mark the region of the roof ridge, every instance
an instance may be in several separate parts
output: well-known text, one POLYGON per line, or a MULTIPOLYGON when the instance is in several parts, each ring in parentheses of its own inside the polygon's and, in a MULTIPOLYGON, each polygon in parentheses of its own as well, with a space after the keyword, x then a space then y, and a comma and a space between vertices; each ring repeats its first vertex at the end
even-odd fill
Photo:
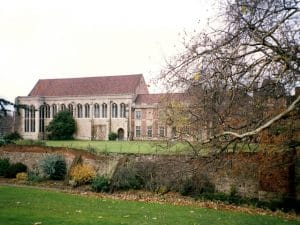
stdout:
POLYGON ((97 78, 101 78, 116 77, 126 77, 131 76, 129 77, 134 76, 143 76, 143 74, 131 74, 127 75, 126 74, 122 75, 106 75, 96 76, 80 77, 74 77, 58 78, 50 78, 40 79, 37 81, 52 80, 63 80, 78 79, 82 79, 97 78))
POLYGON ((39 79, 29 94, 29 96, 63 96, 88 95, 117 94, 137 94, 137 87, 141 86, 142 93, 148 92, 145 82, 140 83, 141 80, 144 79, 142 74, 133 74, 131 75, 121 75, 105 76, 85 77, 65 78, 43 79, 39 79))

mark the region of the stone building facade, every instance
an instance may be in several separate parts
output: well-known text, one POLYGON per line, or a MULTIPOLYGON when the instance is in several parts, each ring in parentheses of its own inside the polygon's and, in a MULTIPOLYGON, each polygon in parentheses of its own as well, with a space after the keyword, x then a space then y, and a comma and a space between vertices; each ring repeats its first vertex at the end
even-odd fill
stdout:
POLYGON ((25 109, 19 109, 21 110, 16 119, 18 121, 17 131, 26 139, 43 139, 47 138, 46 127, 56 114, 61 110, 68 110, 72 112, 77 124, 77 131, 74 137, 77 139, 96 140, 107 140, 109 132, 114 132, 118 134, 118 140, 162 139, 171 136, 171 129, 164 123, 159 121, 159 103, 165 94, 149 94, 148 87, 141 73, 136 75, 114 76, 59 79, 51 79, 39 80, 28 96, 16 97, 16 104, 26 105, 25 109))

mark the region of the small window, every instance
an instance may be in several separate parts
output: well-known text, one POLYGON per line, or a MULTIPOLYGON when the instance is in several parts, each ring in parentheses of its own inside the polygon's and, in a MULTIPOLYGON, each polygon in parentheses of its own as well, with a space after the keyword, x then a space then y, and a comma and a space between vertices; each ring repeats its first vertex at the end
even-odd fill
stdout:
POLYGON ((135 119, 140 120, 141 118, 141 111, 135 111, 135 119))
POLYGON ((113 103, 112 106, 112 118, 117 118, 118 112, 118 107, 116 103, 113 103))
POLYGON ((45 118, 50 118, 50 106, 47 104, 46 103, 44 110, 45 108, 45 118))
POLYGON ((40 109, 39 114, 39 132, 45 132, 45 121, 44 123, 45 115, 45 107, 46 109, 45 105, 41 105, 39 111, 40 109))
POLYGON ((147 129, 147 135, 148 137, 152 137, 152 126, 148 126, 147 129))
POLYGON ((35 132, 35 107, 33 106, 31 106, 30 111, 30 130, 31 132, 35 132))
POLYGON ((29 115, 30 109, 26 106, 24 110, 25 112, 24 111, 25 116, 24 123, 24 130, 25 132, 29 132, 29 121, 30 123, 29 119, 29 115))
POLYGON ((139 137, 141 136, 141 127, 140 126, 136 126, 136 133, 135 131, 136 135, 134 136, 139 137))
POLYGON ((100 116, 100 108, 99 104, 96 103, 94 106, 94 116, 95 118, 99 118, 100 116))
POLYGON ((177 132, 176 127, 172 127, 171 134, 172 138, 176 137, 177 132))
POLYGON ((120 106, 120 118, 125 118, 126 116, 126 107, 124 103, 121 103, 120 106))
POLYGON ((90 116, 90 108, 89 104, 85 104, 85 118, 89 118, 90 116))
POLYGON ((66 109, 66 108, 65 104, 61 104, 61 111, 65 111, 66 109))
POLYGON ((102 105, 102 118, 107 118, 107 105, 108 104, 104 103, 102 105))
POLYGON ((71 104, 68 105, 68 110, 72 115, 73 117, 74 110, 73 109, 73 105, 71 104))
POLYGON ((159 126, 159 136, 161 137, 165 137, 165 127, 161 126, 160 128, 159 126))
POLYGON ((77 106, 77 116, 78 118, 82 118, 83 116, 82 110, 82 106, 83 105, 79 104, 77 106))
POLYGON ((57 113, 57 107, 54 103, 52 106, 52 117, 56 117, 55 116, 57 113))

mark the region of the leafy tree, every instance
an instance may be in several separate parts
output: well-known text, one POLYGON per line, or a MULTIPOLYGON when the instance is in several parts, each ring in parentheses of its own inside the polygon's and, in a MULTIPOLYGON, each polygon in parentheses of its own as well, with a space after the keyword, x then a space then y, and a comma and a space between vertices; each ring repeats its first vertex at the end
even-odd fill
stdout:
POLYGON ((162 72, 160 78, 171 91, 179 89, 185 93, 189 104, 179 111, 189 119, 184 123, 188 129, 178 130, 178 136, 187 140, 193 140, 196 147, 208 145, 217 152, 225 150, 232 146, 237 146, 238 142, 246 143, 256 141, 259 134, 284 117, 288 116, 299 106, 300 96, 286 98, 294 87, 299 86, 300 62, 300 21, 299 1, 291 0, 232 0, 225 3, 218 20, 218 26, 208 31, 198 33, 185 43, 186 50, 177 57, 173 58, 162 72), (225 18, 221 22, 220 18, 225 18))
POLYGON ((50 132, 49 137, 49 139, 56 140, 66 140, 73 139, 73 135, 76 130, 76 123, 72 115, 69 111, 59 111, 61 112, 57 113, 53 119, 46 128, 47 132, 50 132))
POLYGON ((10 133, 5 135, 3 138, 6 143, 15 143, 13 142, 21 139, 23 138, 21 136, 18 132, 14 131, 16 132, 12 132, 10 133))

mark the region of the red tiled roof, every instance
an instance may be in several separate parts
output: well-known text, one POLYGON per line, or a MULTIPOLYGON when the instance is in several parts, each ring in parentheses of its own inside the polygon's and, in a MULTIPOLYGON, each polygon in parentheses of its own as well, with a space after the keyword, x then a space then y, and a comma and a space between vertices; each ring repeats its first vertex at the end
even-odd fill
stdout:
POLYGON ((160 93, 156 94, 139 94, 136 99, 135 102, 137 105, 143 104, 147 104, 149 105, 162 102, 163 101, 172 100, 176 100, 180 101, 185 99, 185 94, 183 93, 160 93))
POLYGON ((136 75, 111 76, 93 77, 76 78, 54 79, 45 79, 39 80, 32 90, 29 94, 29 96, 76 96, 95 95, 118 94, 135 94, 138 86, 143 76, 141 73, 136 75))

